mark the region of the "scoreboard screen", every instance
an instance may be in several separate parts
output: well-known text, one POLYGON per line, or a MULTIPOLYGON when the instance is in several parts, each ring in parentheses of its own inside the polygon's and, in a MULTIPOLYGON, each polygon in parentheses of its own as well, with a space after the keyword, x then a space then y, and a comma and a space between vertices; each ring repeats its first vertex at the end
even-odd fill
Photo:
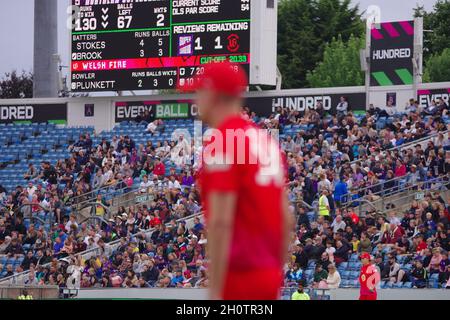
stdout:
POLYGON ((194 81, 194 75, 201 73, 204 64, 226 60, 241 65, 248 73, 250 62, 250 0, 73 0, 73 24, 71 34, 71 92, 80 92, 170 89, 194 81))

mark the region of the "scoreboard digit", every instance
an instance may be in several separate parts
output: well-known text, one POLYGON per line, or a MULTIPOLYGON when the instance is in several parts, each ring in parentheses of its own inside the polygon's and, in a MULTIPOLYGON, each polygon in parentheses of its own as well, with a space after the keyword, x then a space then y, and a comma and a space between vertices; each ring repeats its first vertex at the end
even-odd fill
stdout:
POLYGON ((195 75, 202 72, 204 64, 228 60, 241 65, 248 73, 250 62, 250 0, 80 0, 73 0, 72 4, 77 7, 71 34, 71 92, 78 92, 171 89, 192 81, 195 75))

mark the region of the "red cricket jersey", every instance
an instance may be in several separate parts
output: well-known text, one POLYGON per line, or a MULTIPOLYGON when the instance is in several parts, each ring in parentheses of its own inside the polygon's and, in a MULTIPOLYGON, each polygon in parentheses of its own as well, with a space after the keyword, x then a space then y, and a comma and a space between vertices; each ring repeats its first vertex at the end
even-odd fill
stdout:
POLYGON ((284 190, 285 175, 280 150, 277 143, 263 130, 239 116, 235 116, 226 120, 218 129, 223 138, 223 142, 219 140, 213 140, 204 147, 202 167, 200 175, 200 184, 206 220, 208 223, 208 194, 214 191, 223 192, 234 192, 238 195, 229 260, 229 272, 243 272, 260 269, 281 269, 282 263, 282 197, 284 190), (221 152, 213 152, 213 143, 217 146, 223 145, 223 158, 228 157, 233 164, 210 164, 212 156, 219 156, 221 152), (227 136, 227 132, 240 132, 249 132, 239 147, 239 138, 227 136), (244 151, 246 156, 244 161, 238 162, 240 158, 239 153, 244 151), (258 131, 257 138, 251 134, 258 131), (263 152, 266 156, 257 156, 263 152), (234 141, 234 146, 229 144, 234 141))
POLYGON ((380 280, 380 276, 375 266, 368 264, 369 265, 362 266, 359 278, 360 286, 360 294, 363 295, 376 295, 376 286, 380 280))

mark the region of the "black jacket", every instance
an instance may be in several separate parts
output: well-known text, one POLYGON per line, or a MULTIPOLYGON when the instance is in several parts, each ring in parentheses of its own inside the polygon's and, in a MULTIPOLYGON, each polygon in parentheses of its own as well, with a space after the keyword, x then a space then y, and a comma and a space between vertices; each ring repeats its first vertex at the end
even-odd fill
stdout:
POLYGON ((307 254, 303 251, 301 252, 295 253, 294 256, 296 257, 296 261, 295 262, 303 269, 307 268, 308 262, 308 258, 307 254))
POLYGON ((158 268, 154 267, 153 267, 142 273, 142 277, 144 278, 146 282, 151 281, 157 281, 159 276, 159 272, 158 268))

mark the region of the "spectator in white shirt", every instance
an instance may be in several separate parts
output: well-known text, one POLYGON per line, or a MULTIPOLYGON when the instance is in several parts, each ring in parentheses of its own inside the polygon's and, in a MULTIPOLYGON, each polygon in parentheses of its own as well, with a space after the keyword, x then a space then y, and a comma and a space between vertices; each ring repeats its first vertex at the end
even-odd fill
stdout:
POLYGON ((392 101, 388 101, 387 105, 385 109, 386 113, 390 116, 392 116, 396 114, 397 112, 398 114, 396 106, 393 105, 392 101))
POLYGON ((348 109, 348 105, 347 98, 343 96, 341 96, 340 99, 340 101, 336 108, 338 117, 341 117, 347 115, 348 109))
POLYGON ((331 225, 332 229, 333 227, 333 232, 335 233, 339 230, 345 230, 346 224, 342 219, 342 216, 338 214, 331 225))
POLYGON ((158 125, 158 120, 156 120, 154 121, 149 123, 146 129, 146 132, 152 135, 156 132, 158 125))
POLYGON ((66 231, 69 232, 71 231, 71 226, 74 225, 78 228, 78 225, 76 221, 76 216, 72 214, 71 214, 69 218, 69 221, 66 223, 65 228, 66 231))
POLYGON ((139 192, 143 194, 146 193, 148 193, 149 188, 154 186, 154 182, 149 180, 147 175, 145 175, 143 176, 143 180, 140 184, 139 192))
POLYGON ((27 189, 27 192, 30 197, 34 195, 34 194, 37 189, 33 184, 32 182, 29 182, 27 189))
POLYGON ((178 180, 175 179, 175 176, 171 175, 173 176, 170 176, 168 184, 169 189, 176 191, 182 190, 182 188, 178 180))

